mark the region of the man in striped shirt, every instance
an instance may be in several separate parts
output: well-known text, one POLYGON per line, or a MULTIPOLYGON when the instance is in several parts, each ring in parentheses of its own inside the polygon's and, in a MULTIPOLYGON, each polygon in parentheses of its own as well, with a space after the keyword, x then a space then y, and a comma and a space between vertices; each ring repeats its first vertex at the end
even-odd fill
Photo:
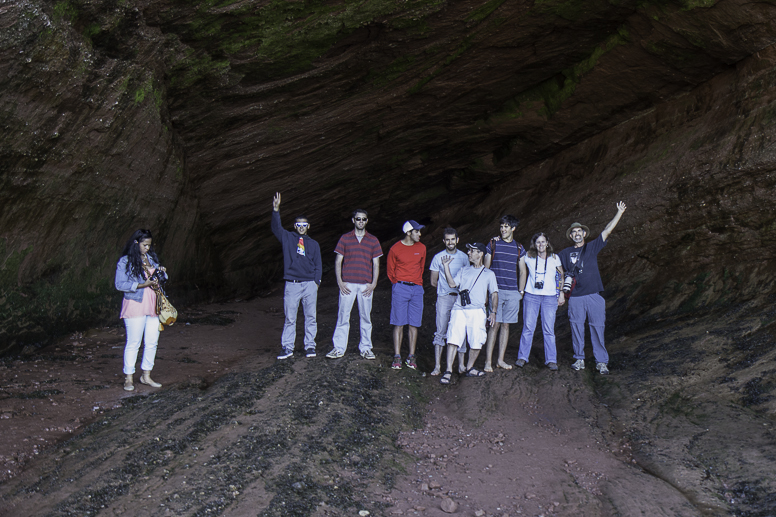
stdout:
POLYGON ((372 330, 371 315, 373 292, 377 284, 379 273, 379 258, 383 255, 379 240, 365 230, 368 219, 367 212, 361 208, 353 212, 352 219, 354 230, 341 236, 335 250, 335 270, 337 282, 340 289, 338 319, 332 340, 333 348, 325 357, 333 359, 342 357, 346 352, 350 323, 350 316, 354 301, 357 301, 360 319, 360 333, 359 350, 362 357, 370 360, 375 359, 372 349, 371 334, 372 330))
POLYGON ((496 323, 489 328, 486 349, 485 372, 492 372, 492 356, 497 335, 499 339, 499 353, 496 365, 501 368, 508 369, 513 367, 504 361, 506 347, 509 337, 509 323, 517 323, 522 296, 519 291, 518 280, 518 265, 520 258, 526 254, 525 250, 522 245, 514 240, 514 233, 519 223, 518 219, 512 215, 504 215, 500 221, 500 238, 495 238, 491 240, 486 249, 484 265, 495 273, 498 286, 498 304, 497 308, 490 307, 491 312, 496 312, 496 323))

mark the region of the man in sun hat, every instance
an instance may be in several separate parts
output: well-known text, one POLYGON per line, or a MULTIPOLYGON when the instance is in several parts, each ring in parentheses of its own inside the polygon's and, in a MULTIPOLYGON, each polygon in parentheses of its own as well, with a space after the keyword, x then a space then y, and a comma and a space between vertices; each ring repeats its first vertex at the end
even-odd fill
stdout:
POLYGON ((596 362, 596 369, 603 375, 609 374, 608 365, 609 358, 604 341, 605 317, 605 301, 600 293, 604 290, 597 262, 598 253, 606 246, 608 238, 626 209, 626 205, 622 201, 617 204, 617 213, 598 237, 590 242, 585 242, 590 233, 588 227, 577 222, 573 223, 566 232, 567 237, 575 245, 558 252, 566 277, 563 294, 568 298, 568 312, 571 328, 575 362, 571 367, 577 371, 585 368, 584 336, 585 334, 584 325, 586 318, 589 324, 594 357, 596 362), (573 288, 568 291, 573 281, 573 288))
POLYGON ((310 225, 306 216, 296 216, 293 232, 283 229, 279 212, 281 201, 281 195, 278 191, 274 197, 271 224, 272 231, 281 243, 284 261, 284 278, 286 282, 284 294, 284 305, 285 321, 281 339, 282 350, 278 358, 282 360, 293 356, 296 334, 296 321, 300 301, 303 306, 305 321, 304 327, 305 331, 304 344, 306 357, 315 357, 317 326, 316 316, 317 292, 321 282, 322 264, 319 244, 307 235, 310 225))
POLYGON ((409 325, 409 354, 406 362, 407 366, 413 369, 417 369, 415 354, 417 335, 422 319, 424 290, 422 283, 422 277, 426 256, 426 247, 420 242, 421 230, 425 227, 413 220, 407 220, 403 226, 404 238, 393 245, 389 251, 387 261, 387 274, 392 284, 392 288, 390 322, 393 326, 394 358, 392 365, 392 369, 402 369, 400 350, 403 339, 403 332, 404 326, 409 325))

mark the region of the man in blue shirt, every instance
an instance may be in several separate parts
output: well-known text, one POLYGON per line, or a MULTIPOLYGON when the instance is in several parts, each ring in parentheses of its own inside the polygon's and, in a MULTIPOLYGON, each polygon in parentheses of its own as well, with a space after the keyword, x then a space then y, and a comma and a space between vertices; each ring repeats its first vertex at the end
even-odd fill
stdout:
POLYGON ((514 233, 520 221, 513 215, 504 215, 500 221, 500 238, 495 238, 491 240, 486 249, 484 265, 495 273, 498 286, 498 303, 495 322, 488 330, 484 371, 492 373, 492 357, 496 336, 499 335, 499 351, 497 366, 506 369, 513 368, 503 360, 509 336, 509 325, 518 321, 519 308, 522 297, 519 291, 518 278, 518 266, 520 258, 526 254, 525 250, 522 245, 514 240, 514 233))
MULTIPOLYGON (((449 227, 444 230, 443 237, 445 248, 434 256, 429 268, 431 273, 430 282, 437 290, 436 315, 436 331, 433 342, 435 349, 435 366, 431 376, 441 375, 441 354, 446 342, 446 337, 452 308, 458 297, 458 289, 449 287, 446 280, 439 281, 440 274, 444 276, 445 269, 442 261, 443 257, 450 257, 454 260, 448 265, 453 277, 463 268, 469 266, 469 259, 467 253, 457 249, 458 235, 455 229, 449 227)), ((459 362, 459 373, 465 371, 464 356, 466 349, 464 342, 458 352, 459 362)))
POLYGON ((281 243, 284 261, 284 278, 286 282, 284 296, 284 305, 285 321, 281 339, 282 351, 277 359, 287 359, 293 355, 296 335, 296 321, 300 300, 303 306, 305 318, 305 332, 304 345, 307 357, 315 357, 317 326, 316 316, 317 292, 321 281, 322 265, 320 250, 318 243, 307 235, 310 225, 306 217, 298 216, 294 223, 295 233, 282 228, 279 210, 282 195, 278 192, 274 197, 271 224, 272 231, 281 243))
POLYGON ((571 367, 576 370, 585 369, 584 358, 584 322, 588 319, 596 368, 603 375, 609 374, 608 365, 609 356, 604 343, 605 315, 605 301, 600 294, 604 290, 597 262, 597 256, 607 243, 608 238, 626 209, 626 205, 622 201, 617 204, 617 213, 597 238, 589 242, 584 241, 589 234, 589 227, 576 222, 571 225, 565 234, 575 245, 558 252, 566 277, 573 276, 574 286, 570 293, 565 289, 569 282, 564 282, 564 294, 568 299, 568 312, 571 328, 575 362, 571 367))

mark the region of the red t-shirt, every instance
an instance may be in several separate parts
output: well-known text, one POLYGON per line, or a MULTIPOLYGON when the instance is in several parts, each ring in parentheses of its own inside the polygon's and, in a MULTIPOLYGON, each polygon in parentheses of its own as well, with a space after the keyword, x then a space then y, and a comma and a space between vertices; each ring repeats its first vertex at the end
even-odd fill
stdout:
POLYGON ((422 276, 424 268, 426 256, 426 247, 421 243, 416 243, 411 246, 404 245, 401 240, 393 245, 389 251, 387 262, 387 274, 391 282, 395 284, 400 281, 409 282, 422 286, 422 276))

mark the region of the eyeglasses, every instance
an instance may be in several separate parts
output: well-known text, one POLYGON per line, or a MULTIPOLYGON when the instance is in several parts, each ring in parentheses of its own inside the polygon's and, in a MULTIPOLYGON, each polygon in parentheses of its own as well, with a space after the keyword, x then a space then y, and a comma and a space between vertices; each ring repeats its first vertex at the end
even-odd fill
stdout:
POLYGON ((298 228, 305 228, 309 226, 309 223, 305 222, 301 223, 302 222, 296 222, 294 226, 298 228))
POLYGON ((357 217, 356 216, 355 221, 360 222, 366 222, 367 220, 367 218, 357 217))

